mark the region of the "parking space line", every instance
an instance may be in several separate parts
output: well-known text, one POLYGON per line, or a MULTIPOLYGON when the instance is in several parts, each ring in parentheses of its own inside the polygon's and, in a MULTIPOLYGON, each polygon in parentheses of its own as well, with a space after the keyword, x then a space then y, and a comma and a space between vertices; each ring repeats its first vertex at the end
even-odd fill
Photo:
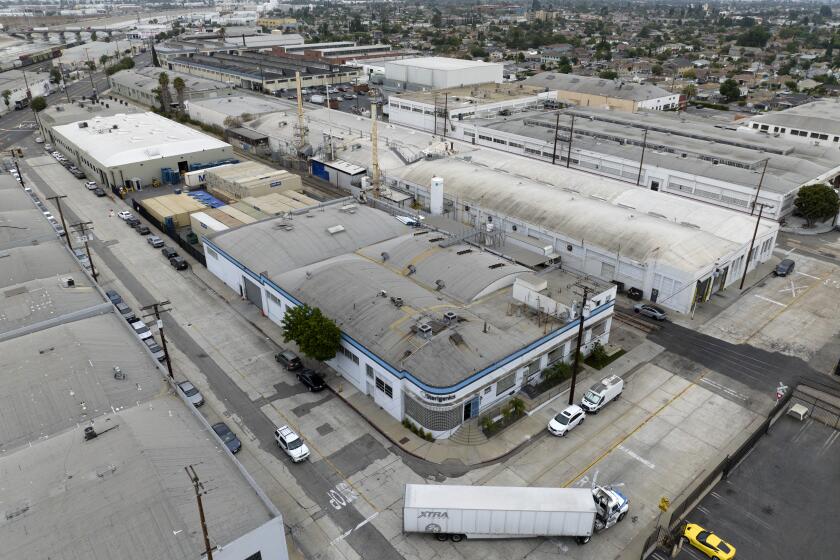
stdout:
POLYGON ((723 392, 732 397, 743 401, 747 401, 749 397, 742 395, 736 391, 712 380, 707 378, 700 379, 700 381, 713 387, 723 392))
POLYGON ((754 294, 754 298, 755 297, 760 299, 771 303, 782 307, 786 307, 787 305, 771 299, 758 294, 754 294))
POLYGON ((795 273, 800 275, 804 276, 817 280, 821 280, 820 278, 809 274, 798 271, 795 271, 795 273))
POLYGON ((683 547, 682 551, 694 558, 698 560, 706 560, 706 556, 701 556, 698 552, 697 553, 689 543, 683 547))
POLYGON ((828 451, 831 446, 835 443, 840 435, 840 431, 835 430, 829 436, 826 441, 822 446, 820 450, 817 455, 821 456, 828 451))
POLYGON ((715 491, 711 491, 709 495, 713 497, 726 506, 731 509, 739 510, 742 515, 764 527, 769 530, 774 530, 773 526, 752 513, 744 508, 740 507, 736 502, 727 499, 723 497, 715 491))

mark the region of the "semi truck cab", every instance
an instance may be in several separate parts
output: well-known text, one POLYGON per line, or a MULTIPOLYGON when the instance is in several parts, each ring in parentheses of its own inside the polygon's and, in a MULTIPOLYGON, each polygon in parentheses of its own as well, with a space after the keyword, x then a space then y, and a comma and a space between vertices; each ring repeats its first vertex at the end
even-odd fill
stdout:
POLYGON ((611 527, 624 519, 629 509, 629 499, 620 492, 612 488, 604 487, 594 487, 592 491, 597 510, 595 522, 595 530, 600 531, 611 527))

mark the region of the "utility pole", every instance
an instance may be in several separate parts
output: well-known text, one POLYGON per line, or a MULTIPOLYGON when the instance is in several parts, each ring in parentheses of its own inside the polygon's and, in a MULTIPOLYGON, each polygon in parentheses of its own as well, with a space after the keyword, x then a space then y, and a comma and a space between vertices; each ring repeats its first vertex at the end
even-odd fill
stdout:
POLYGON ((751 210, 750 214, 753 215, 754 213, 755 206, 758 202, 759 195, 763 182, 768 164, 770 158, 769 157, 765 159, 763 168, 758 186, 755 194, 755 198, 751 205, 751 210))
POLYGON ((760 206, 759 214, 758 214, 754 231, 751 241, 749 250, 746 256, 746 260, 742 277, 739 288, 739 291, 743 289, 748 269, 749 264, 752 258, 753 251, 758 229, 764 208, 770 206, 765 204, 756 202, 755 205, 760 206))
POLYGON ((23 176, 22 175, 20 171, 18 162, 17 157, 16 155, 15 157, 14 162, 16 170, 20 179, 20 181, 21 187, 25 188, 26 187, 23 176))
POLYGON ((88 259, 91 267, 91 273, 95 282, 97 281, 98 274, 97 274, 91 255, 89 248, 87 232, 91 230, 92 222, 88 221, 86 222, 79 222, 75 224, 71 224, 70 227, 73 228, 75 233, 79 233, 83 240, 88 259))
POLYGON ((212 560, 213 558, 212 549, 210 545, 209 537, 202 500, 202 495, 207 493, 192 464, 184 468, 193 485, 197 501, 201 526, 204 540, 206 556, 208 560, 212 560))
POLYGON ((295 133, 297 144, 297 157, 299 158, 303 157, 303 151, 308 141, 307 136, 308 130, 305 124, 304 115, 302 91, 300 71, 296 71, 295 75, 296 79, 297 107, 297 124, 295 133))
POLYGON ((92 75, 93 70, 91 66, 91 62, 89 56, 88 49, 86 48, 83 50, 85 51, 89 76, 93 92, 93 97, 98 97, 94 81, 92 75))
MULTIPOLYGON (((572 372, 569 397, 569 405, 574 404, 574 400, 576 379, 579 369, 580 351, 584 334, 584 325, 585 321, 584 312, 588 297, 589 288, 586 285, 582 286, 583 290, 579 319, 580 320, 572 372)), ((579 283, 575 285, 581 287, 579 283)))
POLYGON ((443 126, 443 139, 446 140, 446 133, 448 114, 448 91, 445 95, 444 103, 443 126))
POLYGON ((571 150, 573 138, 574 130, 575 115, 572 113, 571 120, 571 124, 568 144, 567 157, 567 162, 566 167, 569 168, 571 160, 571 150))
POLYGON ((67 242, 68 246, 72 251, 73 249, 63 214, 61 203, 61 199, 68 197, 65 195, 54 195, 56 196, 46 198, 55 202, 60 216, 61 223, 63 228, 65 232, 65 238, 67 242))
POLYGON ((160 302, 156 302, 140 308, 142 312, 151 309, 153 313, 149 313, 143 316, 145 317, 154 316, 156 319, 158 330, 160 335, 165 357, 165 360, 169 376, 174 379, 170 358, 165 337, 163 323, 160 317, 160 312, 167 312, 172 310, 164 307, 172 302, 165 300, 160 302))
POLYGON ((646 148, 646 140, 648 132, 647 127, 644 131, 642 151, 640 160, 639 169, 637 177, 636 185, 639 186, 643 168, 644 157, 646 148))
POLYGON ((375 103, 370 105, 371 111, 371 181, 375 196, 378 197, 380 192, 380 169, 378 157, 378 137, 377 114, 377 107, 375 103))
POLYGON ((558 138, 560 112, 558 111, 556 118, 556 122, 554 132, 554 143, 552 157, 552 165, 556 164, 556 158, 558 138))

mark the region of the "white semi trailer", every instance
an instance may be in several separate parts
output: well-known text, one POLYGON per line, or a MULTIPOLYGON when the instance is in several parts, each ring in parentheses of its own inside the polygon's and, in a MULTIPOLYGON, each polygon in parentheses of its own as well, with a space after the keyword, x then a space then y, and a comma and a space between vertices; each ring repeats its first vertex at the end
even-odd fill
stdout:
POLYGON ((629 500, 617 490, 605 487, 583 488, 548 488, 471 486, 406 484, 404 504, 404 532, 432 533, 440 540, 460 541, 464 538, 508 538, 568 536, 576 538, 581 545, 589 542, 593 533, 610 527, 623 520, 629 509, 629 500))

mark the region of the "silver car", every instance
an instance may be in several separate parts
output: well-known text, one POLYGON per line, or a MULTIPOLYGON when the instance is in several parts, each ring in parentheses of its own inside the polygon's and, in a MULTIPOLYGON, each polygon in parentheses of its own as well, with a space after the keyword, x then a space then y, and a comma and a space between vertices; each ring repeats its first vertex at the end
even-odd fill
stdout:
POLYGON ((649 317, 658 321, 664 321, 666 318, 666 312, 662 309, 656 306, 649 304, 637 304, 633 307, 635 312, 645 316, 649 317))
POLYGON ((193 406, 198 407, 202 406, 204 403, 203 397, 197 388, 189 381, 179 382, 178 386, 181 391, 193 406))

